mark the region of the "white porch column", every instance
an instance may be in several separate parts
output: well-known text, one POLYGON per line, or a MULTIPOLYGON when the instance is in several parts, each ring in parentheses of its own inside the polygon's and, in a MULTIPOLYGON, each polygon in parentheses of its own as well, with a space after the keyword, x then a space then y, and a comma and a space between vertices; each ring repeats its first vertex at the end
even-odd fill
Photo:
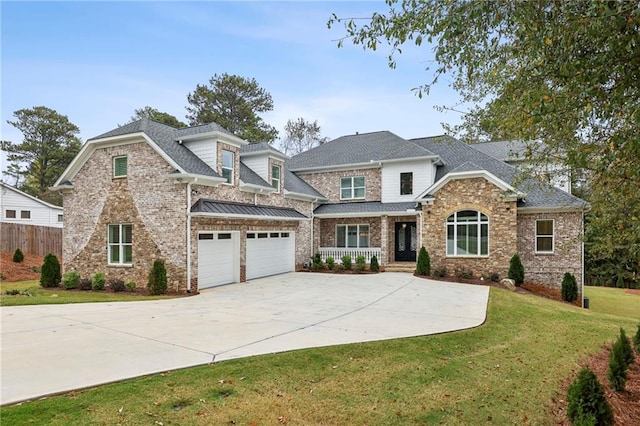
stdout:
POLYGON ((381 250, 381 258, 379 263, 383 265, 390 263, 389 256, 389 241, 388 234, 389 236, 388 227, 388 216, 385 215, 381 217, 381 244, 380 242, 381 250))

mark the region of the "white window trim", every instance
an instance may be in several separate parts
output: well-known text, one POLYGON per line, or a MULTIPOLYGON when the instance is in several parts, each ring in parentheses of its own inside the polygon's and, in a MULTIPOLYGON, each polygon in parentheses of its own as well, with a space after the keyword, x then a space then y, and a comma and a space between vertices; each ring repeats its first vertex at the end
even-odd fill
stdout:
POLYGON ((19 219, 19 210, 15 209, 5 209, 4 216, 5 219, 15 220, 19 219), (14 217, 9 217, 8 214, 9 211, 11 211, 14 213, 14 217))
POLYGON ((117 156, 113 157, 113 167, 112 165, 113 171, 112 176, 114 179, 125 178, 127 177, 128 173, 128 169, 129 165, 127 156, 125 155, 120 155, 122 156, 117 156), (126 173, 123 175, 116 175, 116 161, 119 159, 123 159, 121 158, 125 158, 127 162, 126 173))
POLYGON ((278 193, 280 192, 281 182, 282 172, 282 168, 280 165, 276 164, 272 164, 271 167, 271 184, 278 193), (278 168, 279 172, 279 176, 278 178, 274 178, 273 176, 273 172, 274 168, 278 168), (277 186, 274 186, 274 181, 277 181, 277 186))
POLYGON ((362 176, 344 176, 340 178, 340 186, 339 184, 340 198, 342 200, 359 200, 366 199, 366 177, 361 175, 362 176), (363 178, 365 184, 361 187, 364 189, 364 195, 361 197, 355 197, 354 194, 355 190, 354 181, 357 178, 363 178), (342 197, 342 179, 351 179, 351 184, 350 188, 351 196, 349 197, 342 197))
POLYGON ((124 263, 124 246, 130 246, 133 248, 133 224, 129 223, 113 223, 107 225, 107 262, 108 266, 129 267, 133 267, 133 249, 132 251, 132 259, 131 263, 124 263), (132 227, 132 243, 122 243, 122 227, 128 225, 132 227), (109 231, 111 226, 118 226, 119 232, 119 243, 113 244, 109 242, 109 231), (111 247, 116 245, 119 247, 119 254, 120 262, 116 263, 112 262, 111 257, 111 247))
POLYGON ((226 185, 232 185, 233 187, 235 180, 235 165, 236 155, 234 151, 231 151, 226 149, 222 149, 221 152, 221 174, 224 178, 224 174, 223 171, 225 170, 229 170, 231 171, 231 175, 230 182, 224 182, 221 184, 226 185), (226 151, 232 155, 232 165, 233 166, 229 167, 224 166, 224 155, 226 151))
POLYGON ((335 244, 336 248, 354 249, 365 248, 371 248, 371 225, 367 223, 353 224, 341 224, 335 224, 335 244), (348 226, 357 226, 357 240, 356 238, 357 246, 355 247, 351 247, 347 246, 348 238, 348 226), (367 226, 369 229, 368 245, 365 247, 360 246, 360 226, 367 226), (338 244, 338 228, 342 226, 346 227, 345 228, 345 246, 341 248, 338 244))
POLYGON ((445 256, 451 258, 453 257, 458 258, 488 258, 490 254, 490 220, 488 215, 478 210, 468 209, 462 209, 464 210, 459 210, 452 213, 445 218, 445 256), (457 225, 474 224, 478 226, 478 250, 481 251, 481 225, 486 224, 487 226, 487 254, 479 254, 475 255, 471 254, 457 254, 457 225), (463 211, 467 211, 467 210, 476 212, 487 216, 487 222, 481 222, 479 218, 476 222, 457 222, 457 213, 463 211), (454 254, 448 254, 448 225, 454 225, 454 254), (447 221, 448 217, 455 214, 456 218, 453 223, 447 221))
POLYGON ((535 254, 555 254, 555 219, 536 219, 534 232, 535 236, 534 245, 535 254), (539 235, 537 232, 537 223, 540 221, 552 221, 552 235, 539 235), (538 238, 540 237, 547 238, 551 237, 552 243, 552 249, 549 251, 542 251, 538 250, 538 238))

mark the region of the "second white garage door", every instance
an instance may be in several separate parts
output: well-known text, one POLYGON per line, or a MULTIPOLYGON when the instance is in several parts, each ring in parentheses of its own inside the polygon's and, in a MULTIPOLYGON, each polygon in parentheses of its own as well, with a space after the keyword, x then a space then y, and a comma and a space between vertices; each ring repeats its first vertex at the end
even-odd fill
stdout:
POLYGON ((294 271, 295 267, 295 240, 293 232, 283 231, 257 231, 247 233, 246 254, 246 271, 247 279, 251 279, 288 272, 294 271))

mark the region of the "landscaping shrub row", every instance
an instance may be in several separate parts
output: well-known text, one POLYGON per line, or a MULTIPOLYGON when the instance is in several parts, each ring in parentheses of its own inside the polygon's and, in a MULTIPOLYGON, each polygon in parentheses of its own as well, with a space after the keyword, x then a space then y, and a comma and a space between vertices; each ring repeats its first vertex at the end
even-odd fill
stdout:
MULTIPOLYGON (((328 256, 325 262, 322 262, 320 253, 316 253, 312 259, 312 262, 310 266, 310 270, 316 272, 327 270, 337 273, 341 273, 347 271, 354 271, 357 273, 361 273, 367 270, 366 258, 363 256, 356 256, 355 267, 350 255, 345 255, 341 257, 341 263, 336 265, 334 257, 328 256)), ((379 263, 377 257, 373 256, 371 259, 368 270, 372 272, 379 272, 379 263)))

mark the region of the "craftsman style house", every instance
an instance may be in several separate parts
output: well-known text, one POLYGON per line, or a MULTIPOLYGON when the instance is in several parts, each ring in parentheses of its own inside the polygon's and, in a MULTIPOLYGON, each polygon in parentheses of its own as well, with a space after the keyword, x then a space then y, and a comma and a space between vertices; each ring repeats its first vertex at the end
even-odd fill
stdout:
POLYGON ((290 159, 266 143, 250 144, 215 124, 178 129, 144 118, 89 140, 54 186, 63 193, 65 215, 64 270, 76 269, 84 277, 100 271, 111 277, 130 279, 143 284, 155 259, 165 260, 171 289, 189 291, 301 269, 315 252, 339 260, 342 255, 377 257, 382 265, 416 261, 416 251, 423 245, 431 255, 432 266, 452 274, 463 268, 478 276, 494 272, 505 277, 512 254, 521 254, 527 280, 558 286, 565 271, 582 280, 582 219, 585 202, 555 187, 520 179, 519 171, 511 165, 449 137, 406 140, 388 131, 343 136, 290 159))

